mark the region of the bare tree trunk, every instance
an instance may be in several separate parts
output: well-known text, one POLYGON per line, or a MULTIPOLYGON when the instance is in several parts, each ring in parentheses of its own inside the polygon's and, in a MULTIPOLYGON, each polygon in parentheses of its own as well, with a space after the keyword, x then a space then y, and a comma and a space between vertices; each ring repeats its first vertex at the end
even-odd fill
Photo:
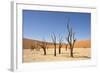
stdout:
POLYGON ((61 37, 59 33, 59 54, 61 54, 61 49, 63 44, 62 43, 63 39, 62 41, 62 35, 61 37))
POLYGON ((59 54, 61 54, 62 43, 60 41, 59 48, 59 54))
POLYGON ((71 48, 70 51, 70 56, 73 57, 73 48, 71 48))
POLYGON ((66 52, 67 50, 68 45, 66 43, 65 48, 66 52))
POLYGON ((67 27, 68 31, 68 37, 66 38, 70 47, 70 56, 73 57, 73 51, 74 45, 76 41, 75 36, 74 38, 75 34, 76 33, 73 33, 72 27, 69 26, 69 18, 68 21, 67 27))
POLYGON ((56 37, 54 33, 51 35, 51 37, 53 42, 54 48, 54 56, 56 56, 56 37))
POLYGON ((32 44, 30 48, 32 52, 33 51, 34 51, 35 48, 36 50, 36 44, 34 44, 36 43, 32 44))
POLYGON ((41 43, 42 44, 39 44, 42 49, 43 49, 44 53, 44 55, 46 55, 47 43, 44 39, 41 43))
POLYGON ((61 54, 61 48, 59 48, 59 54, 61 54))
POLYGON ((44 47, 43 51, 44 49, 44 55, 46 55, 46 49, 44 47))
POLYGON ((55 44, 54 52, 54 56, 56 56, 56 46, 55 44))

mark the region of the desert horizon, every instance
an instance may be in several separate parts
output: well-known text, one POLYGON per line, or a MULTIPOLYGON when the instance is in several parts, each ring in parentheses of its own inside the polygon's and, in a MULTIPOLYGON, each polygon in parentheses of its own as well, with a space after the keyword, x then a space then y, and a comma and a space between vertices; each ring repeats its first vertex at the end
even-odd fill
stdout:
MULTIPOLYGON (((74 46, 74 48, 91 48, 91 40, 89 38, 88 40, 86 39, 82 40, 84 39, 80 40, 77 40, 77 41, 74 46)), ((23 38, 23 49, 30 49, 31 47, 34 43, 38 44, 42 42, 44 42, 44 41, 36 40, 27 38, 23 38)), ((53 42, 47 42, 48 48, 54 48, 53 42)), ((66 48, 66 43, 63 43, 62 48, 66 48)), ((59 43, 56 44, 56 45, 58 49, 59 43)), ((45 41, 45 42, 46 42, 47 41, 45 41)), ((67 42, 67 44, 68 44, 68 43, 67 42)), ((69 47, 69 46, 68 45, 68 47, 69 47)))
POLYGON ((64 61, 79 60, 87 60, 91 58, 91 40, 81 40, 76 42, 74 49, 74 58, 71 58, 69 54, 70 50, 67 46, 67 50, 66 51, 66 47, 64 43, 61 49, 61 54, 58 53, 59 49, 58 51, 58 43, 57 46, 57 55, 55 59, 55 55, 54 57, 53 53, 54 55, 53 50, 54 52, 54 47, 53 43, 49 42, 49 45, 47 50, 47 54, 45 56, 42 48, 39 49, 41 50, 36 50, 36 48, 33 52, 31 49, 32 43, 33 45, 35 41, 36 42, 40 43, 42 41, 29 39, 24 38, 23 41, 23 48, 24 46, 23 51, 23 61, 24 63, 31 62, 39 62, 44 61, 42 62, 47 62, 52 61, 50 62, 55 61, 64 61))
POLYGON ((22 39, 23 57, 23 61, 24 63, 28 62, 28 63, 33 62, 37 62, 54 61, 63 61, 82 60, 86 60, 91 59, 91 13, 72 12, 67 12, 60 11, 62 12, 56 11, 51 11, 33 10, 23 10, 23 29, 22 33, 23 35, 22 39))

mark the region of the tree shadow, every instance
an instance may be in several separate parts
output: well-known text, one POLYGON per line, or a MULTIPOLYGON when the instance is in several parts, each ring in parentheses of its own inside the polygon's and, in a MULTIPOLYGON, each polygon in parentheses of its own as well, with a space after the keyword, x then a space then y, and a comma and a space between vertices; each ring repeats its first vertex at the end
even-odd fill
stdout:
POLYGON ((86 56, 75 56, 72 58, 90 58, 92 57, 86 56))

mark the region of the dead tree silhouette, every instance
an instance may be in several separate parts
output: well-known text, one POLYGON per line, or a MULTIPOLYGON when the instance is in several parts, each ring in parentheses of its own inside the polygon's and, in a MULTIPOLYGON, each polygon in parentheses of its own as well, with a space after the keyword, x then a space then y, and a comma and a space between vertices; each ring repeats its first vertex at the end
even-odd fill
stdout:
POLYGON ((43 49, 44 53, 44 55, 46 55, 47 43, 44 39, 43 41, 41 41, 40 47, 43 49))
POLYGON ((54 48, 54 56, 56 56, 56 37, 54 33, 52 33, 51 36, 53 42, 54 48))
POLYGON ((37 48, 36 47, 35 41, 31 46, 31 48, 30 46, 31 51, 35 51, 33 50, 37 48))
POLYGON ((69 25, 69 21, 70 21, 68 17, 67 29, 68 31, 68 36, 66 38, 67 41, 69 46, 70 52, 70 56, 73 57, 73 51, 74 45, 76 41, 76 40, 75 36, 74 38, 75 34, 73 31, 72 27, 70 26, 69 25))
POLYGON ((61 54, 61 50, 63 43, 62 44, 63 39, 62 41, 62 37, 63 36, 59 35, 59 54, 61 54))
POLYGON ((65 44, 65 49, 67 52, 68 46, 68 44, 65 44))
MULTIPOLYGON (((37 45, 34 41, 33 44, 31 44, 30 48, 33 55, 33 51, 36 49, 37 51, 37 45)), ((34 54, 35 54, 35 53, 34 52, 34 54)))

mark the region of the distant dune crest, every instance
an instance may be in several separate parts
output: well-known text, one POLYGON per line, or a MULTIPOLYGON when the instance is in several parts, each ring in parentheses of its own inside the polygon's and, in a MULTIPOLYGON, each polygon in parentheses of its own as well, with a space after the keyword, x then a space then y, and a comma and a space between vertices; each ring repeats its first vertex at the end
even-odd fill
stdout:
MULTIPOLYGON (((30 49, 33 44, 39 44, 43 41, 29 39, 25 38, 23 38, 23 49, 30 49)), ((74 48, 91 48, 91 40, 79 40, 78 42, 77 40, 74 46, 74 48)), ((47 42, 48 48, 53 48, 53 43, 49 42, 47 42)), ((63 44, 62 48, 65 48, 65 44, 63 44)), ((58 44, 57 45, 58 47, 58 44)), ((69 46, 68 45, 68 47, 69 47, 69 46)))

